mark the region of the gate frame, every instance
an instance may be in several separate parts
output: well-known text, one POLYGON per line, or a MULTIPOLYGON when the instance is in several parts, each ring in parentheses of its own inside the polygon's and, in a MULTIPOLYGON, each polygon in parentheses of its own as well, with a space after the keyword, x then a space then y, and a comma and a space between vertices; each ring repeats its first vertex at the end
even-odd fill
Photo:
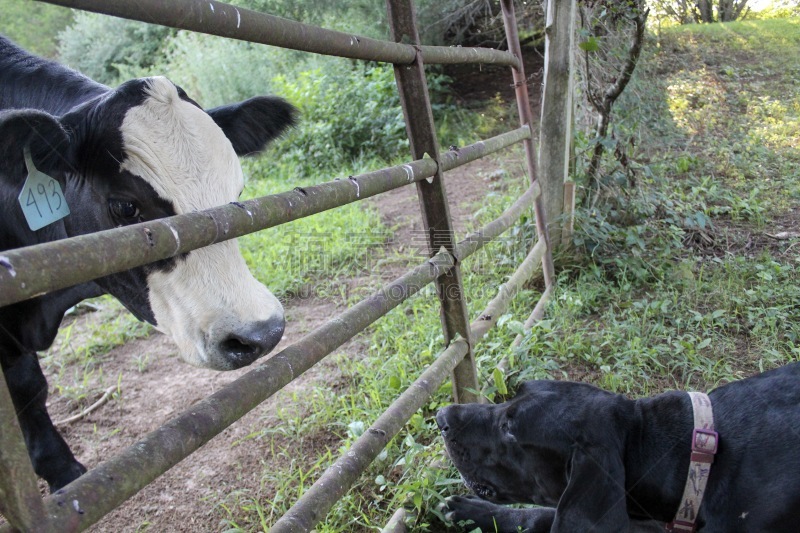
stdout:
POLYGON ((276 531, 308 531, 349 487, 410 417, 433 394, 451 371, 455 402, 479 400, 472 346, 490 329, 541 261, 546 290, 533 311, 540 315, 555 285, 542 190, 537 179, 530 107, 512 0, 501 0, 509 52, 476 48, 420 46, 412 0, 385 0, 394 42, 376 40, 316 27, 212 1, 178 0, 168 3, 157 0, 43 0, 55 4, 222 36, 323 54, 393 63, 414 162, 315 186, 194 213, 5 252, 0 257, 0 305, 4 305, 300 218, 416 182, 430 259, 356 305, 154 431, 116 457, 106 461, 55 494, 41 499, 4 379, 0 370, 0 470, 8 474, 0 478, 0 510, 10 521, 0 531, 79 531, 95 522, 296 377, 428 283, 435 282, 441 306, 446 350, 381 416, 336 465, 349 471, 347 480, 337 478, 338 490, 323 490, 324 481, 335 476, 333 466, 272 529, 276 531), (512 67, 521 128, 455 151, 439 152, 423 65, 458 63, 500 64, 512 67), (504 214, 459 243, 455 241, 442 172, 523 141, 531 186, 504 214), (520 266, 479 318, 470 324, 460 273, 460 262, 510 227, 532 205, 535 212, 538 241, 520 266), (168 442, 181 442, 180 449, 170 448, 168 442), (159 458, 148 457, 157 449, 159 458))

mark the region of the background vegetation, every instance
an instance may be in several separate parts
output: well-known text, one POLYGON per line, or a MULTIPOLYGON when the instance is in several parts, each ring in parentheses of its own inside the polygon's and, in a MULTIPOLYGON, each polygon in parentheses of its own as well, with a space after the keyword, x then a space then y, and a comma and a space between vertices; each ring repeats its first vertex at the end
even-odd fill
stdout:
MULTIPOLYGON (((502 401, 525 379, 581 379, 635 397, 672 388, 704 389, 800 359, 800 245, 797 240, 800 194, 800 26, 795 3, 776 3, 772 10, 736 23, 672 26, 655 16, 633 80, 616 104, 597 175, 602 195, 577 210, 573 248, 559 257, 559 284, 545 320, 527 332, 521 324, 540 295, 536 284, 529 286, 477 352, 483 393, 491 401, 502 401), (496 366, 501 357, 510 357, 509 373, 498 381, 496 366), (508 348, 519 333, 525 338, 517 350, 508 348)), ((4 32, 38 53, 54 56, 111 85, 131 76, 166 72, 206 107, 265 93, 280 93, 301 108, 304 121, 265 158, 245 161, 248 195, 257 196, 359 172, 406 158, 406 139, 391 69, 381 65, 312 56, 197 35, 14 0, 0 0, 4 32), (37 32, 28 31, 35 16, 37 32)), ((277 460, 264 470, 260 487, 228 492, 207 503, 217 510, 222 530, 264 531, 436 356, 442 348, 437 302, 428 290, 398 308, 361 338, 369 358, 332 357, 342 374, 330 388, 318 388, 284 408, 263 432, 248 437, 268 442, 277 460)), ((391 233, 375 211, 358 205, 332 211, 241 239, 245 257, 258 277, 284 297, 334 278, 368 273, 370 265, 416 262, 418 257, 386 254, 383 245, 391 233)), ((415 531, 442 531, 446 526, 437 506, 447 494, 465 489, 444 456, 431 415, 451 400, 446 384, 379 458, 351 494, 339 503, 317 532, 374 531, 402 504, 413 512, 415 531)), ((93 333, 78 340, 67 326, 56 349, 42 359, 56 376, 53 386, 59 394, 79 404, 106 385, 100 363, 110 347, 150 333, 107 299, 93 333)), ((365 35, 385 38, 383 2, 240 0, 238 5, 365 35)), ((417 1, 427 43, 496 42, 496 1, 417 1)), ((470 309, 477 313, 522 258, 533 228, 524 220, 508 236, 463 265, 470 309)), ((494 111, 479 113, 454 106, 446 74, 433 70, 429 78, 442 145, 464 145, 492 131, 494 111)), ((519 153, 498 161, 512 178, 492 186, 477 210, 475 226, 495 216, 514 199, 526 183, 519 153)), ((590 119, 577 131, 575 177, 581 192, 588 188, 587 163, 597 140, 590 119)), ((535 42, 541 25, 539 2, 520 5, 525 38, 535 42)), ((657 15, 676 2, 648 2, 657 15)), ((591 116, 588 102, 580 101, 582 116, 591 116)), ((598 39, 598 51, 612 41, 598 39)))

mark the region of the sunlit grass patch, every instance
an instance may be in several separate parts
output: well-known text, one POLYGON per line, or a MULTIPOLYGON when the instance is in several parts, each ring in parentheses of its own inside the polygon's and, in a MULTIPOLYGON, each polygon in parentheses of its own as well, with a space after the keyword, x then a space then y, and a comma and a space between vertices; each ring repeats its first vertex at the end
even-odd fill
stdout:
MULTIPOLYGON (((242 237, 239 241, 244 258, 255 277, 281 298, 304 289, 313 289, 314 293, 308 296, 333 296, 340 288, 336 279, 368 271, 373 265, 374 255, 390 234, 377 212, 362 205, 351 204, 324 212, 242 237)), ((274 164, 265 158, 256 164, 248 163, 244 170, 250 175, 243 198, 259 197, 331 180, 332 175, 298 179, 296 168, 293 164, 274 164)), ((382 165, 377 162, 362 162, 354 165, 349 174, 362 173, 366 168, 377 169, 382 165)), ((348 175, 347 169, 341 169, 338 173, 348 175)))

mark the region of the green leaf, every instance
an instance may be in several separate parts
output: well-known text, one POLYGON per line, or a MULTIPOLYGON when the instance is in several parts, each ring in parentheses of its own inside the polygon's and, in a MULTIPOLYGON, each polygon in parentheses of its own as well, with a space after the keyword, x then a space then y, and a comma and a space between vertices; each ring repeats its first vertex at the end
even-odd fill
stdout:
POLYGON ((423 497, 421 493, 418 492, 414 494, 413 499, 414 505, 417 509, 421 509, 423 497))
POLYGON ((494 384, 499 394, 506 395, 508 392, 505 382, 505 377, 503 372, 498 368, 493 369, 493 376, 494 384))
POLYGON ((580 43, 579 46, 581 49, 587 52, 595 52, 599 50, 599 42, 594 36, 590 36, 587 40, 580 43))
POLYGON ((398 390, 401 386, 401 379, 396 375, 394 375, 389 378, 389 386, 391 389, 398 390))
POLYGON ((519 321, 513 320, 512 321, 508 321, 507 326, 510 331, 515 334, 525 335, 524 327, 523 323, 519 321))

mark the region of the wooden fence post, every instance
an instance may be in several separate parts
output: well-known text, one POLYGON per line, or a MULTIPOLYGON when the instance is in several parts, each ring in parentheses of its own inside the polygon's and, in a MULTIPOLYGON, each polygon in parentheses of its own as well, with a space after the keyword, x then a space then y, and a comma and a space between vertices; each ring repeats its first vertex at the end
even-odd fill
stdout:
POLYGON ((564 189, 570 165, 572 139, 573 59, 573 46, 576 4, 575 0, 547 0, 545 36, 545 59, 544 82, 540 128, 539 169, 538 174, 541 184, 551 243, 556 248, 561 240, 560 218, 564 210, 565 193, 564 189))

